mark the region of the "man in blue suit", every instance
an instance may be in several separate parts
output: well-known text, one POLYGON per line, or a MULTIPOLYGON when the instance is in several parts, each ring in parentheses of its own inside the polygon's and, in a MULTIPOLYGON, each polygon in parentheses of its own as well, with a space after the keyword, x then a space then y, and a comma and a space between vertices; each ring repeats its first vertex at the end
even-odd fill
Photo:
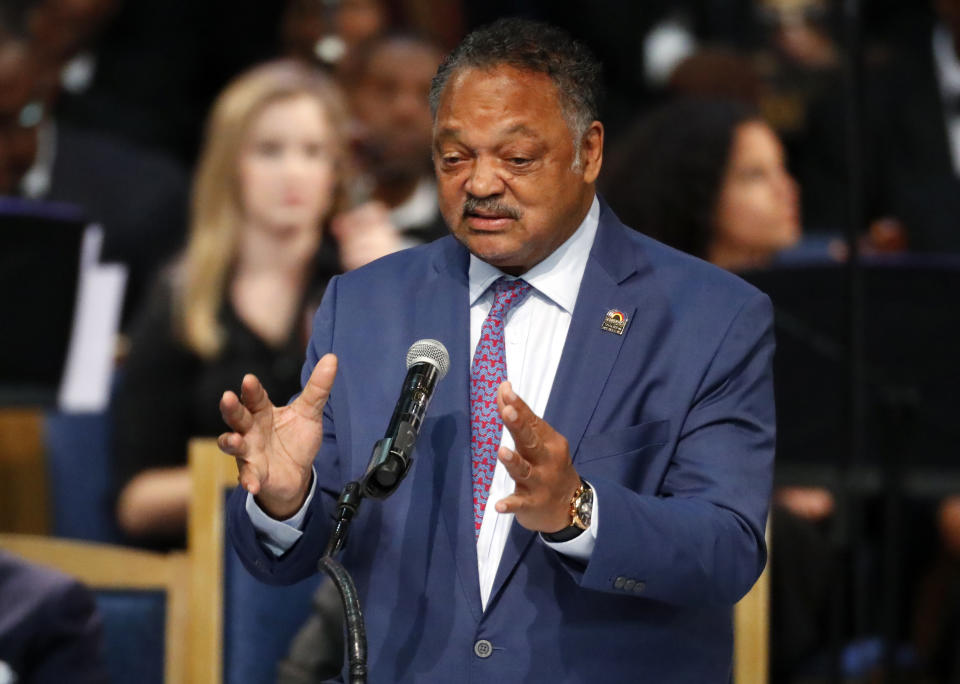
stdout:
POLYGON ((413 340, 435 337, 450 349, 450 373, 439 385, 420 434, 411 471, 392 498, 361 508, 342 559, 356 580, 365 613, 371 681, 501 682, 727 682, 731 670, 732 605, 748 590, 765 565, 764 530, 773 461, 772 318, 769 299, 739 279, 627 229, 594 192, 602 160, 603 128, 597 118, 599 67, 585 49, 551 26, 505 19, 472 34, 442 64, 433 83, 434 153, 440 207, 453 236, 388 257, 332 281, 316 317, 299 396, 287 406, 274 407, 253 375, 243 378, 241 397, 226 391, 220 409, 233 431, 220 435, 220 447, 238 460, 241 486, 230 501, 230 537, 250 571, 268 583, 289 583, 313 573, 331 530, 330 516, 342 485, 363 475, 373 443, 381 437, 405 372, 401 359, 413 340), (487 327, 503 287, 517 287, 519 303, 503 315, 502 350, 509 380, 496 389, 496 415, 505 427, 493 472, 479 497, 472 459, 478 447, 476 372, 489 343, 487 327))

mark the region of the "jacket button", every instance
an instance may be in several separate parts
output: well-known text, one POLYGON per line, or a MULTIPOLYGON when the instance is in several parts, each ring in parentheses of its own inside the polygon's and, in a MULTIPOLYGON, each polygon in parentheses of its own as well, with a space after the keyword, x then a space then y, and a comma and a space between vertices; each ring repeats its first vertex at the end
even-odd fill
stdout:
POLYGON ((633 579, 627 579, 623 585, 623 589, 626 591, 632 591, 637 582, 633 579))
POLYGON ((618 576, 620 577, 617 577, 614 583, 614 587, 617 589, 622 589, 626 580, 626 578, 622 576, 618 576))
POLYGON ((636 594, 642 594, 645 589, 645 583, 641 581, 637 581, 632 591, 636 594))
POLYGON ((493 649, 491 642, 485 639, 481 639, 476 642, 474 646, 474 654, 480 658, 487 658, 492 655, 493 649))

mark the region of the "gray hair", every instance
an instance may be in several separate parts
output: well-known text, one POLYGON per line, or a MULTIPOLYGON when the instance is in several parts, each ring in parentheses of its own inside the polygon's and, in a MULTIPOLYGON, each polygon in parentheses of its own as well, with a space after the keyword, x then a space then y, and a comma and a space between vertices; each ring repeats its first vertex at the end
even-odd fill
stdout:
POLYGON ((601 65, 586 46, 572 39, 565 31, 549 25, 519 18, 505 18, 480 28, 470 34, 444 59, 432 81, 429 97, 432 115, 435 121, 442 94, 451 76, 460 69, 472 68, 487 69, 505 65, 521 70, 546 74, 554 83, 563 115, 574 139, 575 154, 574 167, 580 167, 580 144, 591 123, 599 118, 599 105, 603 95, 601 65))

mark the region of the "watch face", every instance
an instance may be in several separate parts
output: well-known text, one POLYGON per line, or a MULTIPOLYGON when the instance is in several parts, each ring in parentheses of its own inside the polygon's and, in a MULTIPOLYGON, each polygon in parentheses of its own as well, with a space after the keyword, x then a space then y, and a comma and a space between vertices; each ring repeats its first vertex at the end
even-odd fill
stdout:
POLYGON ((573 524, 582 529, 587 529, 591 523, 591 519, 593 506, 593 490, 585 483, 584 490, 577 499, 575 507, 575 517, 573 524))
POLYGON ((577 509, 577 516, 585 528, 590 525, 592 509, 592 501, 582 499, 577 509))

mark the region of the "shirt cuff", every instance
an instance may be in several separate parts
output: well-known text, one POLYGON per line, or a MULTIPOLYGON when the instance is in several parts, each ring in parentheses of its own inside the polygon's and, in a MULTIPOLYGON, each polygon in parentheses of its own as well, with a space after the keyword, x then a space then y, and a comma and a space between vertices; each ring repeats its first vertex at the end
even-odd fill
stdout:
POLYGON ((599 510, 597 490, 593 488, 593 500, 590 526, 583 532, 574 538, 564 542, 549 542, 542 535, 538 535, 544 543, 555 551, 584 562, 589 561, 596 543, 599 524, 599 510))
POLYGON ((298 541, 302 534, 302 528, 306 514, 315 492, 317 477, 314 469, 312 476, 310 491, 302 507, 291 517, 285 520, 276 520, 265 513, 255 500, 254 496, 248 492, 245 505, 245 509, 255 530, 260 543, 275 556, 279 557, 287 551, 298 541))

